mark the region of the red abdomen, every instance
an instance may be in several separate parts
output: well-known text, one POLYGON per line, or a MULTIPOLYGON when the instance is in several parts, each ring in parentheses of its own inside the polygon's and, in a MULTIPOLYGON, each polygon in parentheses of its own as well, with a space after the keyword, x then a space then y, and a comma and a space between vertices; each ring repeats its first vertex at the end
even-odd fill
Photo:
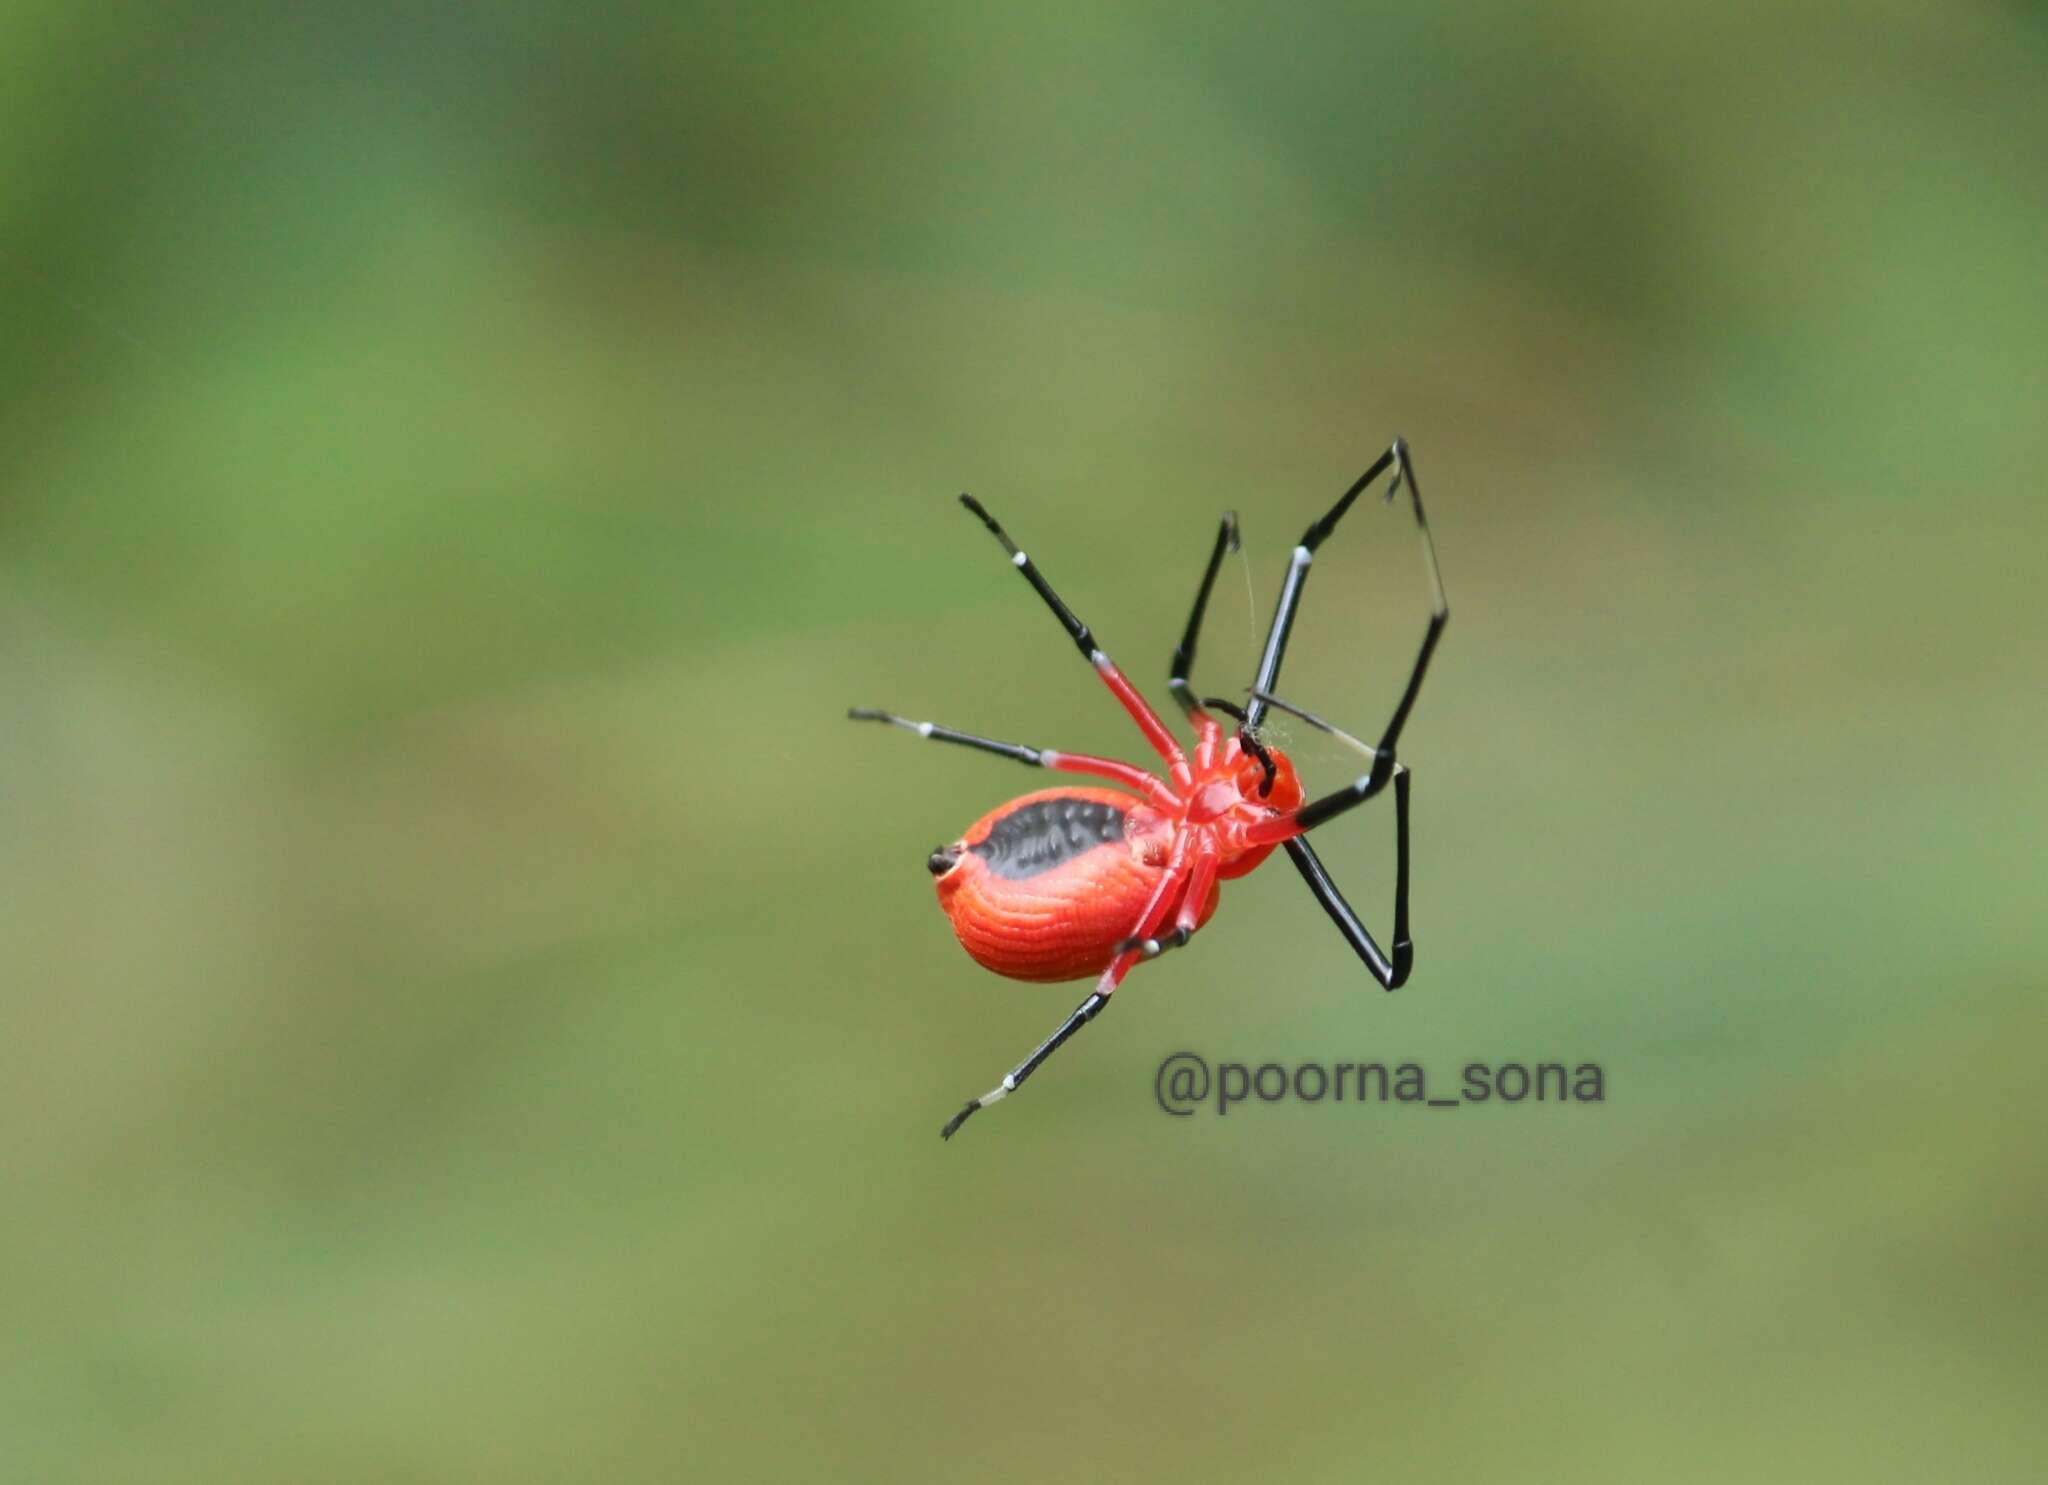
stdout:
MULTIPOLYGON (((976 822, 956 844, 933 855, 938 899, 964 949, 984 967, 1011 978, 1050 982, 1092 977, 1108 967, 1115 945, 1135 934, 1140 916, 1164 875, 1165 833, 1133 828, 1132 812, 1146 810, 1142 801, 1114 790, 1070 787, 1040 791, 1009 802, 976 822)), ((1205 922, 1217 903, 1213 890, 1200 915, 1205 922)))

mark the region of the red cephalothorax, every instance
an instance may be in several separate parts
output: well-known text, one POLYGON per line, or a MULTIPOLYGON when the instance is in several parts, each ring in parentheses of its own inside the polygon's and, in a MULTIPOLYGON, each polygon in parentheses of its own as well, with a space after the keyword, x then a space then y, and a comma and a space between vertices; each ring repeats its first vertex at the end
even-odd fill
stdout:
POLYGON ((987 1094, 967 1104, 941 1131, 949 1138, 970 1114, 1006 1096, 1099 1011, 1135 964, 1187 943, 1217 909, 1220 882, 1247 874, 1282 844, 1316 898, 1377 979, 1390 990, 1405 982, 1413 960, 1407 918, 1409 772, 1395 760, 1395 748, 1448 615, 1418 488, 1404 442, 1398 438, 1296 545, 1245 707, 1196 695, 1188 681, 1201 622, 1222 558, 1239 544, 1234 514, 1223 519, 1168 681, 1196 737, 1190 754, 993 517, 970 495, 960 499, 988 528, 1146 738, 1164 766, 1163 776, 1119 760, 1002 742, 873 709, 855 708, 849 714, 1036 766, 1106 781, 1120 787, 1078 786, 1029 793, 994 810, 928 858, 940 903, 966 952, 991 971, 1028 982, 1098 977, 1095 989, 1058 1030, 987 1094), (1401 699, 1375 747, 1272 695, 1302 587, 1316 551, 1361 492, 1390 468, 1389 500, 1406 484, 1426 555, 1432 602, 1428 626, 1401 699), (1396 869, 1392 952, 1384 953, 1339 892, 1304 835, 1325 821, 1371 798, 1391 783, 1395 797, 1396 869), (1268 708, 1282 709, 1339 738, 1371 758, 1371 770, 1346 787, 1310 802, 1286 755, 1261 743, 1258 728, 1268 708), (1237 720, 1235 733, 1224 731, 1216 712, 1237 720))

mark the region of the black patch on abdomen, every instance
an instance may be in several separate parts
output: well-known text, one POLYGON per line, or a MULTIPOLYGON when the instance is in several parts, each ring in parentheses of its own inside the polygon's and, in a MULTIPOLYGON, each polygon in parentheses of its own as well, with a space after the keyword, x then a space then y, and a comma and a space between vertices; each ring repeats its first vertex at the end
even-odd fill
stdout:
POLYGON ((998 820, 984 840, 968 848, 984 860, 992 874, 1018 881, 1040 874, 1098 846, 1123 841, 1126 813, 1114 806, 1081 798, 1049 798, 1024 805, 998 820))

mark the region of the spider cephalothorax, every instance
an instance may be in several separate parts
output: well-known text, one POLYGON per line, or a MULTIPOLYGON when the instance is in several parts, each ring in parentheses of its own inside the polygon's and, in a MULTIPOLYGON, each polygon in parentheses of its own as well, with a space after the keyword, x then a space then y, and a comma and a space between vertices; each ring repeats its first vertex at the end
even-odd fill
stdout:
POLYGON ((1098 977, 1095 989, 1058 1030, 987 1094, 968 1103, 941 1131, 948 1137, 975 1111, 1005 1097, 1102 1008, 1134 964, 1186 943, 1216 909, 1220 882, 1247 874, 1282 844, 1317 899, 1377 979, 1389 990, 1406 980, 1413 958, 1407 920, 1409 772, 1394 760, 1396 745, 1448 615, 1418 486, 1404 441, 1397 439, 1295 546, 1245 707, 1195 694, 1189 680, 1202 619, 1222 558, 1239 545, 1235 516, 1224 515, 1168 680, 1196 736, 1191 755, 992 516, 970 495, 960 500, 995 535, 1165 764, 1164 777, 1119 760, 1002 742, 864 707, 849 713, 1043 768, 1108 780, 1122 788, 1078 787, 1037 791, 1000 806, 928 857, 939 900, 967 953, 989 969, 1019 980, 1053 981, 1098 977), (1432 599, 1427 629, 1404 691, 1376 747, 1272 695, 1305 578, 1315 552, 1360 493, 1390 468, 1389 501, 1405 483, 1424 545, 1432 599), (1321 823, 1373 797, 1391 782, 1395 792, 1397 857, 1392 953, 1383 952, 1343 898, 1304 836, 1321 823), (1267 708, 1282 709, 1349 743, 1371 759, 1369 771, 1347 787, 1310 801, 1285 753, 1260 741, 1259 728, 1267 708), (1230 716, 1238 727, 1227 733, 1212 713, 1230 716))

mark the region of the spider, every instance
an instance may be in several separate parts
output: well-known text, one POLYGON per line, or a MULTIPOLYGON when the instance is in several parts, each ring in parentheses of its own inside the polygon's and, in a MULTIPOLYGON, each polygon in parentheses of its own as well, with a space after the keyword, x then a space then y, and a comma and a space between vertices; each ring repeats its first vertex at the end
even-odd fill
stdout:
POLYGON ((967 953, 987 969, 1015 979, 1051 982, 1097 977, 1094 989, 1063 1023, 989 1092, 965 1104, 941 1129, 948 1140, 972 1114, 1005 1098, 1103 1008, 1134 965, 1186 944, 1217 908, 1221 882, 1245 875, 1283 845, 1309 889, 1375 978, 1390 992, 1405 983, 1414 962, 1408 915, 1410 773, 1394 752, 1449 614, 1414 467, 1405 441, 1397 437, 1294 547, 1245 706, 1196 694, 1189 679, 1206 607, 1223 558, 1240 547, 1235 513, 1224 513, 1182 639, 1172 655, 1168 685, 1197 737, 1192 756, 993 516, 970 494, 959 499, 992 533, 1165 764, 1165 778, 1131 763, 992 739, 870 708, 850 708, 849 719, 879 722, 1044 769, 1104 779, 1122 788, 1071 787, 1040 790, 1002 804, 929 856, 939 901, 967 953), (1431 604, 1427 627, 1404 689, 1376 747, 1273 695, 1304 582, 1316 552, 1360 494, 1390 469, 1389 504, 1405 484, 1422 540, 1431 604), (1391 782, 1395 801, 1396 863, 1391 954, 1384 952, 1336 887, 1305 834, 1382 792, 1391 782), (1345 788, 1310 800, 1287 754, 1260 741, 1259 730, 1268 707, 1285 711, 1367 754, 1370 769, 1345 788), (1227 734, 1213 712, 1232 718, 1236 728, 1227 734))

